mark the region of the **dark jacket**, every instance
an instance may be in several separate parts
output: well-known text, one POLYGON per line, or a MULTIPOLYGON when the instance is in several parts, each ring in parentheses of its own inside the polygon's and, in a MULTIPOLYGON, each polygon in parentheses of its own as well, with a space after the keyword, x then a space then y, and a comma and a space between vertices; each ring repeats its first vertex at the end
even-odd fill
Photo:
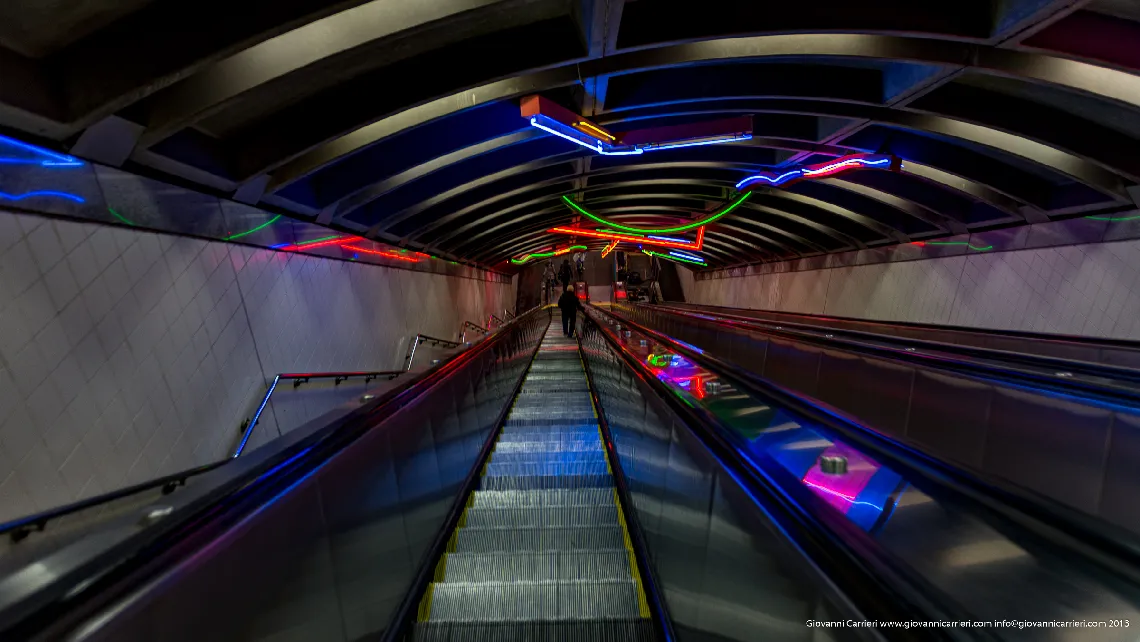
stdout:
POLYGON ((564 314, 572 313, 581 307, 580 303, 575 293, 566 290, 561 295, 558 301, 558 306, 564 314))
POLYGON ((558 275, 559 280, 567 283, 572 280, 572 271, 568 263, 564 262, 560 268, 558 275))

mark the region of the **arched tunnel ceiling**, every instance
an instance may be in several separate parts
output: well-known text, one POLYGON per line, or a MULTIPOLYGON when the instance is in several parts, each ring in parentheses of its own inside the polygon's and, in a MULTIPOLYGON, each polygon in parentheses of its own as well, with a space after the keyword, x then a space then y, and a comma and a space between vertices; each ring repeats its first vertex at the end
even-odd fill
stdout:
POLYGON ((1140 173, 1140 14, 1118 0, 964 0, 954 3, 816 1, 807 5, 739 0, 343 0, 251 0, 238 12, 218 0, 54 2, 50 17, 36 1, 14 0, 0 8, 0 130, 98 162, 166 178, 372 238, 490 267, 509 269, 508 259, 566 240, 545 230, 575 219, 559 198, 570 193, 594 213, 639 224, 675 222, 723 207, 738 181, 755 171, 821 161, 850 153, 888 152, 904 160, 900 172, 859 172, 755 192, 748 202, 709 228, 703 253, 717 266, 804 256, 1129 209, 1140 173), (601 156, 529 126, 520 115, 519 100, 536 93, 615 132, 741 116, 753 117, 752 140, 624 157, 601 156))

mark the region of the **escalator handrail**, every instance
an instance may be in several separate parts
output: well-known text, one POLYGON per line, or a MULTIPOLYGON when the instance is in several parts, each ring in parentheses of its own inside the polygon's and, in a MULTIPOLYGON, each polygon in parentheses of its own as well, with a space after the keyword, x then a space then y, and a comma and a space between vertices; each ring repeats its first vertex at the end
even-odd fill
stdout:
POLYGON ((1051 543, 1073 550, 1105 571, 1130 583, 1140 583, 1140 541, 1130 532, 1028 489, 1012 488, 998 481, 982 477, 982 473, 964 470, 890 438, 798 392, 773 383, 748 371, 623 317, 599 310, 623 324, 634 328, 737 386, 760 396, 770 398, 780 405, 827 428, 868 455, 895 469, 953 491, 999 522, 1013 522, 1051 543))
MULTIPOLYGON (((166 550, 216 516, 214 509, 227 512, 226 503, 236 496, 246 496, 286 475, 310 470, 350 445, 376 421, 376 417, 392 413, 412 402, 469 361, 495 346, 508 328, 522 322, 540 309, 536 306, 490 334, 489 339, 468 350, 457 353, 436 367, 409 377, 405 383, 380 395, 374 400, 320 428, 196 499, 179 510, 79 564, 73 571, 62 571, 55 581, 45 586, 24 589, 20 595, 6 597, 21 611, 32 611, 11 616, 0 612, 0 639, 8 638, 4 633, 14 627, 43 626, 51 621, 52 617, 43 617, 28 625, 29 618, 64 599, 81 599, 107 582, 114 582, 147 565, 147 560, 136 559, 131 551, 146 550, 166 550), (68 573, 84 575, 80 578, 68 577, 68 573), (60 585, 66 578, 67 586, 60 585), (30 607, 19 606, 30 602, 30 607)), ((229 458, 210 466, 213 471, 234 459, 229 458)))
MULTIPOLYGON (((941 331, 948 330, 968 335, 994 335, 1026 340, 1031 342, 1072 344, 1079 346, 1125 348, 1140 352, 1139 342, 1123 339, 1119 339, 1073 335, 1041 333, 995 328, 984 328, 902 321, 885 321, 852 317, 819 315, 771 310, 753 310, 766 314, 833 321, 850 322, 917 329, 921 330, 925 329, 941 331)), ((732 307, 680 302, 669 302, 670 306, 683 309, 716 310, 739 310, 732 307)), ((762 320, 756 317, 748 317, 757 320, 762 320)))
MULTIPOLYGON (((753 498, 766 497, 770 506, 760 506, 794 546, 800 549, 813 566, 845 595, 858 594, 862 600, 873 602, 877 611, 870 619, 885 621, 906 621, 923 620, 962 621, 972 619, 964 614, 947 613, 938 605, 953 603, 944 594, 887 554, 862 531, 844 517, 826 509, 822 500, 812 495, 797 500, 754 463, 743 457, 721 436, 729 429, 707 411, 688 405, 681 401, 659 380, 646 374, 643 364, 604 330, 596 320, 587 315, 588 321, 636 376, 662 399, 724 468, 753 498), (802 507, 803 499, 812 504, 815 510, 802 507)), ((931 639, 960 640, 963 636, 950 629, 938 629, 931 639)), ((990 638, 990 634, 971 630, 972 635, 990 638)))
POLYGON ((695 318, 712 317, 723 323, 744 326, 753 331, 777 335, 826 346, 832 345, 853 351, 869 352, 886 358, 930 365, 934 363, 947 369, 968 371, 1001 378, 1009 377, 1026 380, 1035 384, 1110 397, 1118 397, 1133 404, 1140 403, 1140 393, 1132 389, 1104 385, 1072 378, 1067 376, 1077 372, 1095 377, 1140 383, 1140 370, 1098 363, 925 340, 891 336, 860 331, 792 323, 766 321, 745 316, 720 313, 701 313, 671 306, 651 306, 656 310, 675 315, 695 318), (1010 366, 964 361, 947 355, 961 355, 1047 369, 1064 375, 1051 376, 1010 366), (897 348, 861 343, 858 338, 903 345, 897 348), (907 352, 908 347, 923 347, 946 355, 907 352), (812 331, 822 331, 836 335, 848 335, 853 340, 815 335, 812 331), (770 323, 781 323, 794 329, 765 327, 770 323))

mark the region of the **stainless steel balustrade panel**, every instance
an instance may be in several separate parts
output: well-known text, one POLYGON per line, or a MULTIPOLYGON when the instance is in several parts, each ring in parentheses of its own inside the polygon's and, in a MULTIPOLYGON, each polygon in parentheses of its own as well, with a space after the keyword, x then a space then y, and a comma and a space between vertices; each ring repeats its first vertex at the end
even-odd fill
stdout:
POLYGON ((762 331, 709 325, 649 306, 622 306, 618 314, 628 314, 632 320, 696 346, 778 384, 833 406, 888 436, 921 449, 932 456, 970 468, 1059 501, 1085 513, 1140 533, 1140 513, 1120 499, 1139 484, 1135 471, 1140 470, 1140 450, 1120 447, 1130 441, 1131 427, 1140 422, 1140 408, 1003 384, 995 380, 960 375, 929 367, 822 348, 786 338, 767 336, 762 331))
POLYGON ((376 416, 376 426, 313 473, 198 549, 150 584, 138 585, 132 598, 89 622, 78 639, 121 642, 262 640, 349 641, 380 634, 387 629, 397 606, 407 593, 460 488, 511 396, 547 323, 547 314, 522 319, 499 343, 470 360, 412 404, 390 414, 376 416))

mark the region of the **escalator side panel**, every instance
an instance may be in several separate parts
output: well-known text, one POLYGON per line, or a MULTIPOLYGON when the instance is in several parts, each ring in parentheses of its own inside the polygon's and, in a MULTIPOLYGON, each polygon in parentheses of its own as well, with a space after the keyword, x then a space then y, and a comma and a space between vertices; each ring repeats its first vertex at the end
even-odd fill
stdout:
MULTIPOLYGON (((678 423, 660 398, 614 356, 597 332, 588 330, 582 343, 614 443, 617 458, 629 484, 631 498, 645 537, 648 556, 680 642, 749 642, 762 639, 813 640, 818 634, 804 623, 810 618, 835 619, 836 609, 818 587, 813 570, 801 564, 802 556, 774 529, 751 498, 683 423, 678 423)), ((840 640, 859 633, 830 631, 840 640)))
POLYGON ((272 494, 251 498, 231 511, 244 517, 238 526, 204 529, 166 554, 173 563, 147 584, 127 581, 134 593, 84 624, 85 640, 116 642, 185 642, 244 640, 295 640, 345 642, 382 635, 413 583, 423 558, 440 531, 467 472, 472 470, 527 364, 547 318, 543 314, 512 329, 499 348, 480 352, 410 404, 378 417, 376 426, 302 478, 291 481, 274 477, 272 494))

